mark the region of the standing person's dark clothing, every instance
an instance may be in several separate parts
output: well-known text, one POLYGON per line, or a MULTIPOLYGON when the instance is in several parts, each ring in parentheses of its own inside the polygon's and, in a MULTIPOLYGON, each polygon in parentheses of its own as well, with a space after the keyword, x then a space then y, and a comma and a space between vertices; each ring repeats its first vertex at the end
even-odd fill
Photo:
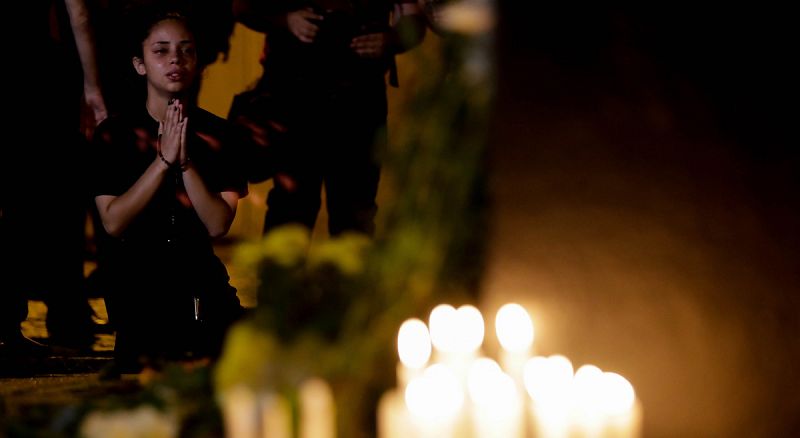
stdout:
POLYGON ((263 77, 257 88, 271 97, 271 119, 283 128, 273 144, 276 159, 275 172, 286 178, 275 178, 275 185, 269 194, 264 228, 265 233, 277 226, 291 222, 300 223, 312 230, 321 204, 321 188, 325 186, 330 235, 349 230, 373 234, 380 169, 378 158, 379 146, 385 143, 387 111, 385 76, 393 66, 394 55, 418 44, 425 31, 414 1, 363 0, 334 2, 280 1, 255 2, 239 9, 238 19, 250 27, 268 32, 263 77), (413 28, 410 40, 401 40, 390 19, 396 8, 405 8, 402 22, 413 28), (355 47, 358 37, 373 35, 381 38, 381 47, 369 53, 361 53, 355 47), (301 27, 292 27, 292 20, 300 20, 301 27), (309 26, 309 33, 305 34, 302 26, 309 26))
MULTIPOLYGON (((51 343, 65 346, 89 348, 94 340, 92 314, 84 284, 83 268, 85 245, 84 237, 88 200, 84 177, 87 158, 87 144, 80 131, 81 98, 86 89, 82 61, 88 61, 83 43, 92 44, 91 35, 84 35, 86 20, 79 27, 75 23, 86 17, 83 2, 36 1, 14 6, 21 9, 13 14, 15 20, 24 20, 17 25, 25 30, 22 40, 11 44, 9 57, 17 67, 7 72, 18 72, 17 80, 11 79, 8 101, 13 105, 6 120, 6 131, 13 130, 16 134, 7 134, 2 154, 0 174, 0 248, 2 252, 0 282, 0 344, 8 346, 25 342, 20 333, 20 324, 27 316, 27 299, 42 299, 47 305, 46 325, 51 343)), ((104 117, 105 110, 96 82, 93 87, 104 117)), ((90 60, 92 71, 96 68, 93 51, 90 60)))

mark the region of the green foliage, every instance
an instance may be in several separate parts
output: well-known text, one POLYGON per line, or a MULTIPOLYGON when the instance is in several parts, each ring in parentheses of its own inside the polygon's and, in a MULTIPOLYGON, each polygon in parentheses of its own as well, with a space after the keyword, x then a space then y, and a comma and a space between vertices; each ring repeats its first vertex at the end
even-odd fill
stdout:
POLYGON ((454 304, 475 301, 480 286, 487 229, 485 175, 488 114, 492 91, 488 35, 446 35, 432 51, 416 51, 414 63, 423 67, 412 91, 397 131, 390 133, 394 140, 384 155, 384 177, 397 191, 389 202, 384 231, 372 241, 358 235, 342 235, 310 247, 307 230, 291 226, 275 230, 260 241, 242 245, 236 259, 255 271, 259 280, 258 305, 254 316, 232 332, 222 360, 216 370, 217 389, 237 383, 276 389, 291 397, 295 387, 305 379, 316 375, 331 382, 337 399, 339 436, 355 437, 374 435, 372 425, 376 396, 394 383, 396 358, 396 332, 404 319, 427 314, 434 305, 446 300, 454 304))

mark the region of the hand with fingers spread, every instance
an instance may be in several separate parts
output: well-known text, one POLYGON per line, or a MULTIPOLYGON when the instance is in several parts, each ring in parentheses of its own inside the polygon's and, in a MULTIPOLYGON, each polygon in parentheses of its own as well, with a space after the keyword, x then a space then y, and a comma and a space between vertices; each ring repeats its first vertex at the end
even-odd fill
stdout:
POLYGON ((164 121, 160 125, 159 155, 170 166, 186 162, 187 158, 187 152, 185 147, 186 141, 186 127, 188 118, 183 115, 184 108, 182 104, 179 100, 175 99, 168 105, 164 121))
POLYGON ((316 21, 323 21, 323 16, 316 14, 309 8, 288 13, 286 19, 286 24, 291 33, 297 37, 301 41, 305 43, 313 43, 316 36, 319 30, 319 26, 313 22, 316 21))

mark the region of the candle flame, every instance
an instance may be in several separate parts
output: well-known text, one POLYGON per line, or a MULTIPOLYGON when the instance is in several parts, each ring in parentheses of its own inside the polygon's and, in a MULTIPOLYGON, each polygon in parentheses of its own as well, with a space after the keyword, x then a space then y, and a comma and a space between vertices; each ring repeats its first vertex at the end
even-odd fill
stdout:
POLYGON ((497 312, 495 322, 498 339, 502 347, 507 350, 513 352, 524 352, 530 348, 534 340, 534 328, 530 317, 526 310, 520 305, 515 303, 509 303, 502 306, 497 312))
POLYGON ((478 309, 470 305, 460 306, 457 311, 452 305, 442 304, 432 310, 429 320, 430 334, 433 345, 437 350, 450 353, 470 353, 475 351, 481 346, 484 336, 484 324, 482 315, 478 309))
POLYGON ((399 330, 397 343, 398 347, 398 354, 401 361, 405 366, 416 369, 422 368, 429 360, 431 353, 431 337, 427 327, 423 321, 414 318, 406 321, 402 324, 399 330))

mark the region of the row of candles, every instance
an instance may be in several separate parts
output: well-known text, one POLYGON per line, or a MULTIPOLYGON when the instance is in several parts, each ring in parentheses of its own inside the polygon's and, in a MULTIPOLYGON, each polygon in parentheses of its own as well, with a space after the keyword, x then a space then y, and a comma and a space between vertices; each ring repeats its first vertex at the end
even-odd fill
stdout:
POLYGON ((561 355, 533 356, 534 327, 528 312, 519 304, 509 303, 499 308, 495 320, 495 330, 500 346, 498 361, 481 355, 485 332, 483 317, 477 308, 468 305, 457 308, 443 303, 432 310, 427 325, 419 319, 410 319, 403 323, 398 334, 398 352, 397 387, 384 394, 378 407, 378 438, 422 437, 497 438, 547 437, 628 438, 640 436, 642 415, 641 406, 630 383, 618 373, 606 372, 593 365, 583 365, 575 371, 569 359, 561 355))
MULTIPOLYGON (((384 394, 379 403, 377 422, 379 438, 519 438, 528 437, 551 438, 634 438, 640 436, 642 416, 641 406, 630 383, 618 373, 606 372, 593 365, 583 365, 575 371, 570 360, 561 355, 533 356, 534 326, 528 313, 521 305, 510 303, 500 307, 495 319, 495 329, 500 346, 498 361, 481 355, 485 331, 483 317, 477 308, 468 305, 457 308, 443 303, 432 310, 427 324, 419 319, 409 319, 402 324, 398 333, 397 387, 384 394)), ((293 434, 289 402, 274 392, 261 393, 241 385, 226 391, 221 400, 227 438, 333 438, 335 434, 335 407, 330 386, 321 379, 310 379, 299 388, 298 399, 300 408, 297 435, 293 434)))

